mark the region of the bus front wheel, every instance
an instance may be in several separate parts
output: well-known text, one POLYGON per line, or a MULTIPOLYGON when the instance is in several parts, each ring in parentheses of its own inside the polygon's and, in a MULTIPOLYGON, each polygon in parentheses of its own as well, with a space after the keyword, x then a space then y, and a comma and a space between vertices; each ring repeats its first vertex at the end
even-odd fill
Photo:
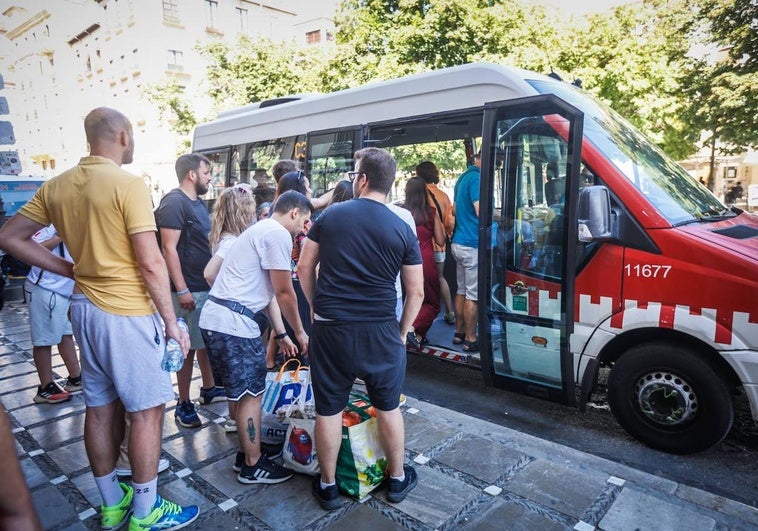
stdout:
POLYGON ((688 348, 664 342, 652 342, 631 347, 615 363, 608 379, 608 398, 612 412, 619 423, 629 434, 651 447, 671 453, 684 454, 702 451, 721 441, 730 430, 734 418, 733 403, 729 388, 724 380, 705 359, 688 348))

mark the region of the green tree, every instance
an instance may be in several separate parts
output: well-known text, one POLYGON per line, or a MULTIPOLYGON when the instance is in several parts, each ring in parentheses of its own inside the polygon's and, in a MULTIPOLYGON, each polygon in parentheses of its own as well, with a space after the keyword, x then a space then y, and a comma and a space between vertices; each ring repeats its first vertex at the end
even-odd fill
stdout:
POLYGON ((674 158, 682 158, 694 152, 699 135, 684 119, 688 102, 683 93, 685 82, 694 62, 687 55, 692 43, 688 37, 694 18, 685 0, 646 0, 642 2, 619 6, 609 13, 590 16, 586 25, 573 31, 570 40, 560 53, 557 64, 559 69, 581 78, 584 88, 598 97, 624 116, 674 158))
POLYGON ((197 123, 197 118, 186 97, 184 89, 174 79, 170 78, 160 83, 150 85, 144 89, 143 94, 148 101, 156 105, 162 118, 168 122, 170 129, 181 136, 177 146, 177 153, 185 153, 189 148, 191 143, 189 136, 197 123))
POLYGON ((716 155, 740 153, 747 148, 758 148, 758 128, 755 123, 758 112, 758 95, 755 88, 758 84, 758 4, 750 0, 702 0, 697 19, 703 24, 701 32, 707 45, 721 50, 715 59, 707 57, 699 61, 689 75, 685 93, 690 103, 688 115, 692 128, 706 132, 704 144, 710 148, 710 168, 708 185, 712 190, 716 155))

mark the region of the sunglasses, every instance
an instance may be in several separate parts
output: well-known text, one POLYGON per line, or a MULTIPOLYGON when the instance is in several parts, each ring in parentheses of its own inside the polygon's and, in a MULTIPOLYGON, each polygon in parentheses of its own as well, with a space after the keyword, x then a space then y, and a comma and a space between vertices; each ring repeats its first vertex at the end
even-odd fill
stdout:
POLYGON ((355 171, 350 171, 346 173, 347 177, 350 182, 354 182, 356 178, 357 178, 361 175, 365 175, 365 172, 355 171))

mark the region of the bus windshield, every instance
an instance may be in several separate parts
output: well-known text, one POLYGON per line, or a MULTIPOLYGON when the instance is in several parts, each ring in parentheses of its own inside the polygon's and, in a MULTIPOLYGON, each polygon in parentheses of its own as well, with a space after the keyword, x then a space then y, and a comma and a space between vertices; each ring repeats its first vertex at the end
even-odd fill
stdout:
POLYGON ((656 209, 666 219, 675 226, 700 221, 708 221, 736 215, 662 151, 654 145, 625 120, 613 111, 582 95, 578 89, 564 83, 540 80, 527 80, 538 92, 554 94, 585 113, 584 134, 619 170, 656 209))

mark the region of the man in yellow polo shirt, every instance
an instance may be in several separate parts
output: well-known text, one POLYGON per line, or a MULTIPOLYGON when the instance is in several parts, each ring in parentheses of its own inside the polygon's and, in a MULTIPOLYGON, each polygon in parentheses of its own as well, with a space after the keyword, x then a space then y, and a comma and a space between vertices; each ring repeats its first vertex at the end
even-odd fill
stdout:
POLYGON ((95 481, 103 498, 101 529, 119 529, 130 516, 129 530, 182 527, 198 517, 198 506, 181 507, 157 495, 157 471, 160 449, 164 402, 174 398, 170 375, 159 367, 167 338, 178 339, 186 355, 190 338, 178 327, 170 296, 167 268, 157 243, 149 193, 142 179, 119 168, 132 162, 134 147, 132 126, 124 115, 110 108, 96 108, 83 121, 91 156, 83 157, 77 166, 44 183, 30 202, 0 230, 0 247, 25 262, 75 279, 76 283, 71 302, 71 320, 80 351, 86 408, 84 441, 95 481), (114 469, 124 431, 124 410, 131 415, 129 451, 134 487, 119 483, 114 469), (32 241, 32 235, 52 222, 74 259, 74 265, 32 241))

